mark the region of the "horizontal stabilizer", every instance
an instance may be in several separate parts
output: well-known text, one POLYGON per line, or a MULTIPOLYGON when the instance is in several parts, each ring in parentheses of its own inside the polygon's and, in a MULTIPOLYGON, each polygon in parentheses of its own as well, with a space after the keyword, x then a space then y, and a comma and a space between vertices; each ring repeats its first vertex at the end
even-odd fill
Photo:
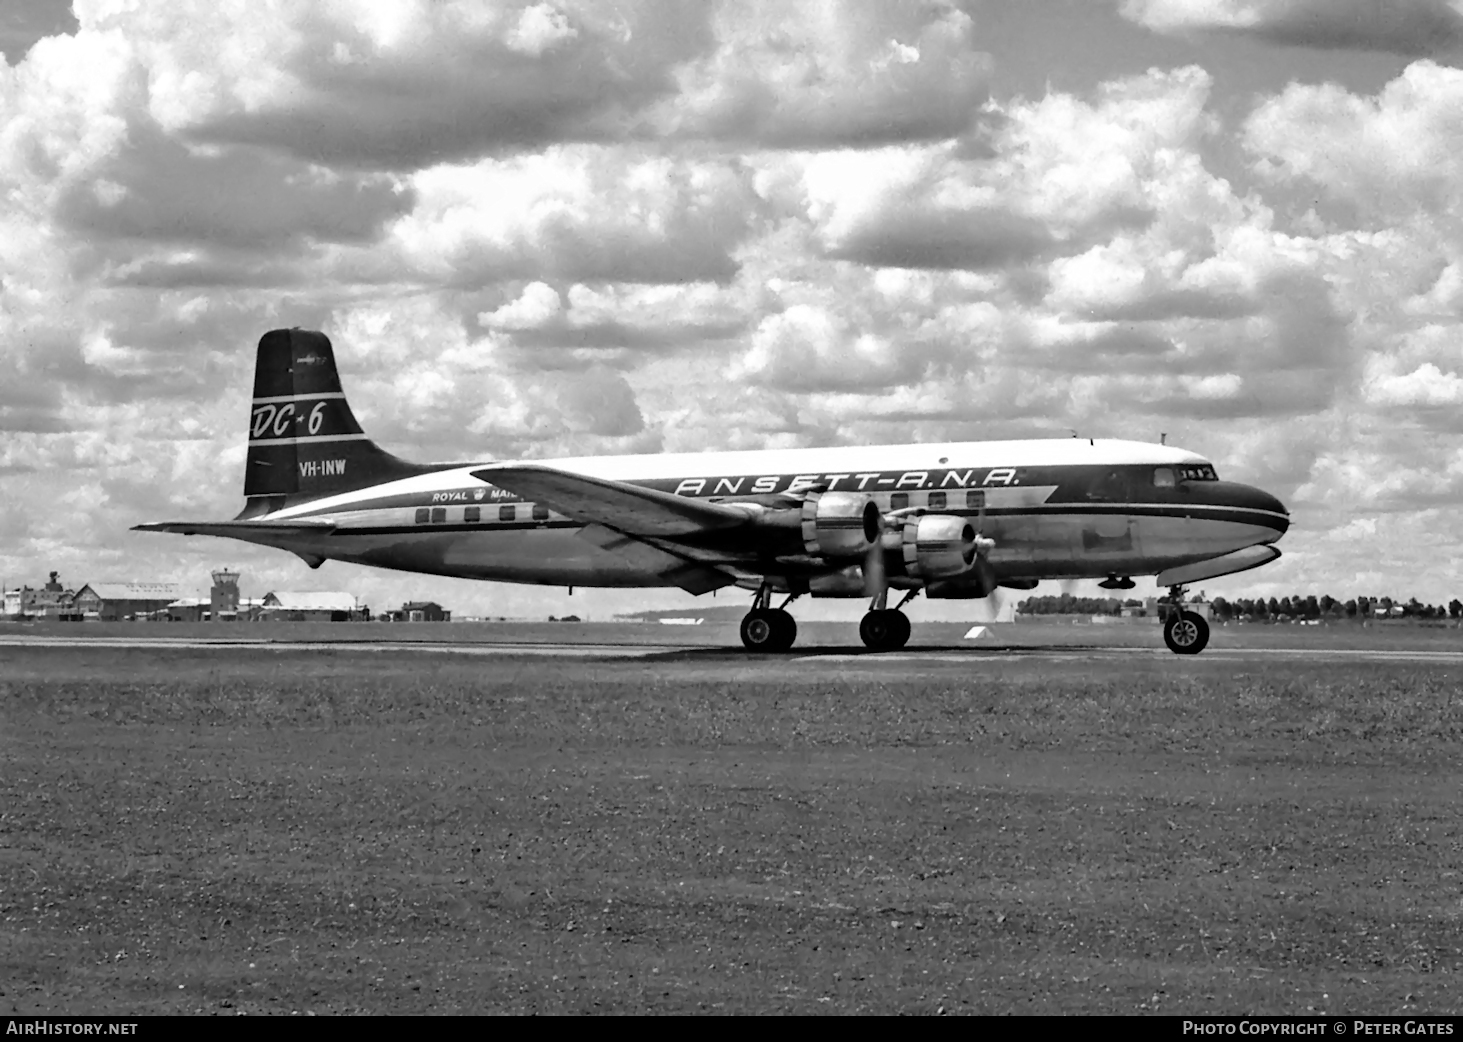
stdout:
POLYGON ((1186 585, 1248 570, 1270 563, 1281 556, 1281 551, 1272 545, 1267 544, 1247 547, 1218 557, 1165 570, 1157 575, 1156 580, 1158 587, 1186 585))
POLYGON ((746 525, 749 515, 733 508, 613 480, 591 477, 538 464, 503 464, 472 471, 472 477, 548 507, 572 519, 588 523, 599 523, 633 536, 673 537, 746 525))
POLYGON ((162 532, 185 535, 208 535, 243 539, 249 541, 263 541, 261 537, 275 536, 328 535, 335 530, 336 524, 328 521, 302 521, 288 522, 246 521, 212 522, 167 522, 136 525, 132 530, 162 532))

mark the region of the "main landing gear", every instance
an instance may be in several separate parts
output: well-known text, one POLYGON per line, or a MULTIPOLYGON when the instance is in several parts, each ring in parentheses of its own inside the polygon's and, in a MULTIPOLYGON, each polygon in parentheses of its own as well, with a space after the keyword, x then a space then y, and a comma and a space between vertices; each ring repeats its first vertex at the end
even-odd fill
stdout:
POLYGON ((910 590, 894 609, 885 608, 887 591, 874 598, 873 604, 861 621, 859 629, 861 639, 870 650, 881 651, 896 650, 905 646, 911 635, 911 622, 900 609, 917 594, 917 590, 910 590))
POLYGON ((786 609, 786 605, 796 598, 796 594, 790 595, 780 608, 770 608, 771 590, 764 586, 756 594, 753 607, 743 619, 740 628, 741 640, 750 651, 781 652, 788 650, 795 641, 797 633, 796 622, 786 609))
POLYGON ((1172 652, 1183 655, 1196 655, 1205 648, 1210 636, 1210 628, 1206 619, 1197 613, 1182 609, 1183 587, 1175 586, 1170 588, 1164 619, 1163 631, 1165 643, 1172 652))
POLYGON ((859 632, 863 643, 872 650, 880 651, 897 650, 906 644, 911 634, 911 624, 907 616, 900 611, 891 609, 876 609, 866 613, 860 623, 859 632))
MULTIPOLYGON (((771 589, 763 585, 755 595, 752 609, 741 620, 740 633, 743 644, 749 650, 773 653, 787 651, 794 644, 797 634, 796 622, 785 607, 799 595, 791 593, 777 609, 770 606, 771 589)), ((858 628, 864 645, 875 651, 891 651, 904 647, 911 635, 911 622, 901 610, 918 592, 911 589, 894 609, 884 607, 888 592, 875 598, 870 610, 864 616, 858 628)))

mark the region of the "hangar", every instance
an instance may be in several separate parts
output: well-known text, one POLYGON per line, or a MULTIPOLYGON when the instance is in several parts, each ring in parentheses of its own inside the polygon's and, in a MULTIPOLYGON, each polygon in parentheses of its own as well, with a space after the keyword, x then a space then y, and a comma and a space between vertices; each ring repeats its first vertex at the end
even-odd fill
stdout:
POLYGON ((262 620, 285 621, 350 621, 360 617, 360 610, 353 595, 345 592, 294 592, 279 591, 265 594, 259 615, 262 620))
POLYGON ((84 617, 110 621, 132 619, 166 611, 169 605, 179 600, 184 595, 180 583, 112 583, 103 582, 88 584, 75 594, 71 610, 84 617))

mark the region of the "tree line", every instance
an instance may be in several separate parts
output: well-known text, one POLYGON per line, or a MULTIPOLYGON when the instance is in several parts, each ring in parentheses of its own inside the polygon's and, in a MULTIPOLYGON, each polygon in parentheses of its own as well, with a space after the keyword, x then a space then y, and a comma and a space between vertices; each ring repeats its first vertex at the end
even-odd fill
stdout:
MULTIPOLYGON (((1463 619, 1463 602, 1454 597, 1447 605, 1429 605, 1412 598, 1404 602, 1388 597, 1363 596, 1341 601, 1328 594, 1260 598, 1213 598, 1210 603, 1213 616, 1221 620, 1303 620, 1372 618, 1384 611, 1387 616, 1420 619, 1463 619)), ((1137 599, 1122 600, 1115 597, 1081 597, 1065 593, 1025 598, 1017 608, 1022 614, 1035 615, 1070 614, 1103 615, 1119 615, 1124 607, 1141 607, 1144 602, 1137 599)))
POLYGON ((1463 603, 1454 597, 1446 606, 1441 604, 1431 605, 1420 602, 1414 597, 1404 602, 1395 600, 1389 596, 1375 597, 1363 596, 1341 601, 1327 594, 1318 597, 1314 595, 1261 598, 1238 598, 1232 601, 1219 597, 1212 598, 1211 611, 1218 619, 1303 619, 1307 620, 1371 618, 1383 613, 1388 617, 1424 619, 1463 619, 1463 603))

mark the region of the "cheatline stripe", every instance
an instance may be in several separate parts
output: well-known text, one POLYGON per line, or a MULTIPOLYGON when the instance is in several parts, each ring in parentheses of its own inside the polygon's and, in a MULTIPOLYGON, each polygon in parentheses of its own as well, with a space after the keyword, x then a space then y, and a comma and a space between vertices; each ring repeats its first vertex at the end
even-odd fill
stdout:
POLYGON ((265 447, 279 445, 293 445, 327 443, 349 441, 367 440, 367 435, 363 433, 352 434, 309 436, 283 438, 271 438, 267 437, 251 438, 248 443, 250 447, 265 447))
POLYGON ((1040 510, 1045 512, 1070 513, 1186 514, 1210 511, 1240 512, 1261 515, 1278 519, 1290 520, 1290 514, 1260 508, 1233 504, 1195 503, 1116 503, 1100 504, 1069 502, 1046 502, 1006 508, 989 508, 987 512, 996 515, 1040 510))
POLYGON ((347 396, 342 392, 318 392, 316 393, 304 393, 291 395, 264 397, 257 397, 252 399, 252 404, 259 405, 289 403, 310 400, 343 399, 347 396))
MULTIPOLYGON (((1261 508, 1214 504, 1110 504, 1047 503, 987 510, 985 515, 993 520, 1017 518, 1025 516, 1063 514, 1075 516, 1196 517, 1202 519, 1214 519, 1214 515, 1246 515, 1254 518, 1290 522, 1289 515, 1261 508)), ((424 506, 449 507, 478 506, 488 509, 500 506, 525 506, 532 502, 525 500, 505 504, 500 501, 486 500, 479 503, 456 501, 444 504, 429 498, 437 493, 427 491, 407 497, 405 503, 378 499, 367 499, 314 509, 322 514, 350 510, 410 509, 424 506)), ((292 441, 311 441, 365 438, 362 434, 293 439, 257 439, 250 444, 286 444, 292 441)), ((959 508, 952 508, 942 513, 969 520, 980 516, 976 511, 959 508)), ((836 519, 832 527, 843 527, 841 519, 836 519)), ((926 516, 942 512, 930 511, 926 516)))

